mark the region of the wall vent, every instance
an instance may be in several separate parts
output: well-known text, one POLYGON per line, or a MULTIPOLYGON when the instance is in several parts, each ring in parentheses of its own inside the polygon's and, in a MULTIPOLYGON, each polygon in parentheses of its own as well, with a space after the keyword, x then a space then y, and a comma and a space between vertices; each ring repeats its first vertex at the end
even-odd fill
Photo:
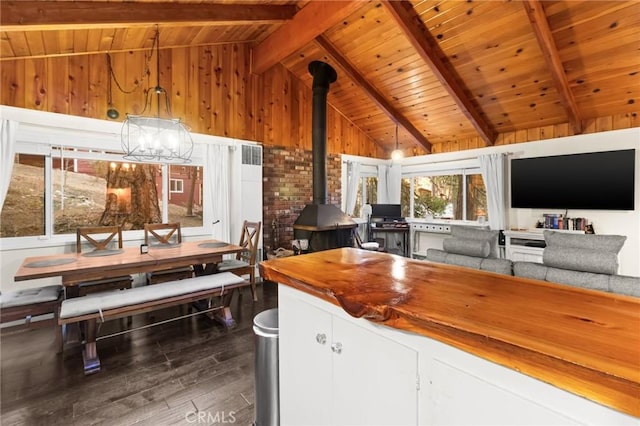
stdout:
POLYGON ((242 164, 247 165, 253 165, 262 166, 262 147, 257 145, 242 145, 242 164))

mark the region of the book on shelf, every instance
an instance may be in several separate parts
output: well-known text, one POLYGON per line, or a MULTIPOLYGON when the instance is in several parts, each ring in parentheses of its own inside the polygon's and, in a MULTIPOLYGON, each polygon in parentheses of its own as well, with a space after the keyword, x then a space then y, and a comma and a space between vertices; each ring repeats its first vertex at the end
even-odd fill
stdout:
POLYGON ((543 214, 543 228, 548 229, 571 230, 584 231, 590 222, 585 218, 572 218, 566 217, 561 214, 543 214))

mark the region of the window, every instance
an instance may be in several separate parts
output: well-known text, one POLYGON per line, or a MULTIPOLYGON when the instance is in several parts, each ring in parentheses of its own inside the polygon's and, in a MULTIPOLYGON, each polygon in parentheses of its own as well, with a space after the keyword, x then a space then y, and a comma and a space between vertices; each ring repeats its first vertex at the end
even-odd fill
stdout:
POLYGON ((425 175, 419 175, 402 178, 402 205, 403 213, 407 216, 418 218, 430 217, 455 220, 477 220, 479 216, 487 217, 486 187, 478 169, 466 169, 456 173, 425 175))
POLYGON ((5 201, 0 214, 0 238, 10 237, 40 236, 45 234, 45 184, 45 157, 41 155, 16 154, 12 174, 5 201))
POLYGON ((169 183, 170 194, 169 199, 168 217, 170 222, 179 222, 185 227, 203 226, 202 168, 197 166, 167 166, 168 172, 170 176, 169 183))
POLYGON ((52 148, 50 156, 16 153, 9 189, 0 216, 0 238, 71 234, 80 226, 122 225, 124 230, 141 230, 145 222, 180 222, 183 227, 203 227, 202 167, 196 166, 171 167, 159 164, 138 164, 100 159, 111 155, 107 153, 88 150, 52 148), (165 196, 167 201, 167 211, 162 207, 165 196), (165 179, 167 173, 170 177, 165 179))
POLYGON ((183 193, 183 185, 184 181, 181 179, 170 179, 170 192, 173 193, 183 193))
MULTIPOLYGON (((101 219, 110 212, 115 215, 124 213, 126 209, 130 210, 131 191, 128 192, 129 206, 125 205, 126 199, 122 189, 108 188, 106 179, 109 166, 109 162, 101 161, 65 157, 52 158, 52 183, 53 230, 53 234, 68 234, 76 232, 77 227, 102 224, 101 219), (116 200, 112 203, 107 203, 108 199, 116 200)), ((112 222, 118 223, 117 217, 112 222)), ((16 174, 15 168, 13 174, 16 174)))
POLYGON ((353 215, 355 217, 362 217, 362 206, 366 204, 373 204, 377 203, 377 177, 371 176, 362 176, 359 181, 356 203, 353 215))

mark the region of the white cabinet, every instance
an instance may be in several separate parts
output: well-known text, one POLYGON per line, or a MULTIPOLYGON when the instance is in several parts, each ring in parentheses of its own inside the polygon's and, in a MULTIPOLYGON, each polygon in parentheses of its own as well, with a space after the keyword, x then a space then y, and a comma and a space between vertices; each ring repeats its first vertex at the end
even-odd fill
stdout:
POLYGON ((543 263, 543 248, 527 247, 512 245, 507 247, 506 254, 507 258, 513 261, 523 261, 539 263, 543 263))
POLYGON ((415 350, 380 335, 358 324, 358 320, 345 319, 298 298, 291 290, 280 285, 279 302, 279 353, 281 425, 416 425, 418 420, 418 356, 415 350))
POLYGON ((540 232, 534 231, 504 231, 505 237, 505 244, 506 258, 515 261, 523 261, 539 263, 543 263, 544 237, 541 229, 540 232))
POLYGON ((280 417, 282 425, 435 425, 450 424, 473 425, 553 425, 564 424, 639 425, 638 419, 603 406, 589 400, 431 338, 352 318, 339 307, 284 285, 279 285, 279 335, 280 417))

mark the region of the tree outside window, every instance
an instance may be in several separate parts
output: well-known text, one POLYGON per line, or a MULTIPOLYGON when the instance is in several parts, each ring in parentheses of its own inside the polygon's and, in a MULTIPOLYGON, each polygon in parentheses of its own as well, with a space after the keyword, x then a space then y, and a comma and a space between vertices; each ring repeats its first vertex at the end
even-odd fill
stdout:
POLYGON ((404 217, 422 218, 429 217, 454 220, 476 220, 480 216, 487 217, 486 198, 486 190, 481 174, 464 174, 457 174, 430 176, 422 176, 410 178, 403 178, 402 183, 401 201, 404 217), (413 197, 413 216, 410 211, 410 197, 413 197), (413 193, 410 192, 413 183, 413 193))

